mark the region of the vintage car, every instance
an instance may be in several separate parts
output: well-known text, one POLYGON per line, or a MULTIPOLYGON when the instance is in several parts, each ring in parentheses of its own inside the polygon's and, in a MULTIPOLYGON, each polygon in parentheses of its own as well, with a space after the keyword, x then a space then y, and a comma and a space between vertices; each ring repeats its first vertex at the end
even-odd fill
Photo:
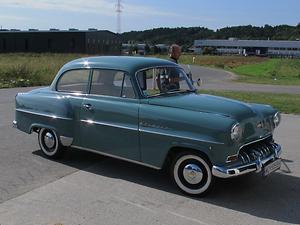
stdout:
POLYGON ((57 158, 67 149, 76 148, 109 156, 157 169, 170 168, 172 178, 180 190, 190 195, 204 195, 212 188, 215 178, 230 178, 254 172, 260 172, 265 176, 280 168, 281 162, 281 147, 273 141, 273 132, 280 122, 280 113, 269 105, 255 104, 250 104, 226 98, 203 94, 197 94, 191 80, 180 66, 170 61, 155 58, 112 56, 103 56, 78 59, 64 65, 58 73, 51 86, 37 89, 26 93, 19 93, 16 97, 16 113, 13 125, 20 130, 27 133, 37 132, 39 145, 46 157, 57 158))

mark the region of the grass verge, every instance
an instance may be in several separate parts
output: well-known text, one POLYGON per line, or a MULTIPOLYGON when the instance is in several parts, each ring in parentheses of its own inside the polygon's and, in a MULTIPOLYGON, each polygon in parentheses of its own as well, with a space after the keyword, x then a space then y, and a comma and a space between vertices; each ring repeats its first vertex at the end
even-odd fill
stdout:
POLYGON ((300 85, 300 59, 269 59, 266 61, 262 62, 248 65, 244 65, 231 69, 231 71, 241 76, 239 77, 238 81, 250 83, 259 83, 277 85, 300 85))
POLYGON ((0 88, 23 87, 32 86, 49 85, 60 68, 67 62, 77 58, 83 57, 85 55, 77 54, 59 54, 45 53, 41 54, 29 53, 13 53, 9 54, 0 54, 0 88))
POLYGON ((300 114, 300 94, 284 94, 262 93, 245 92, 239 91, 218 91, 204 90, 200 90, 199 93, 204 94, 209 94, 214 95, 221 96, 238 100, 251 103, 258 103, 271 105, 280 111, 284 113, 291 114, 300 114))

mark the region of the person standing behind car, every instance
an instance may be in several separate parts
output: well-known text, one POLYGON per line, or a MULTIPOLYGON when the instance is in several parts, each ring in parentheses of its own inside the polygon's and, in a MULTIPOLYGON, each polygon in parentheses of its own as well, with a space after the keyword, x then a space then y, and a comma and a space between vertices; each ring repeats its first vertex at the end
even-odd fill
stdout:
POLYGON ((176 44, 172 44, 169 49, 169 60, 173 62, 178 64, 178 61, 181 55, 181 48, 180 46, 176 44))
MULTIPOLYGON (((176 71, 171 69, 169 73, 169 84, 170 90, 179 90, 180 88, 179 82, 180 80, 179 75, 176 71)), ((169 60, 177 64, 178 64, 178 61, 181 55, 181 48, 180 46, 176 44, 172 44, 169 49, 169 60)))

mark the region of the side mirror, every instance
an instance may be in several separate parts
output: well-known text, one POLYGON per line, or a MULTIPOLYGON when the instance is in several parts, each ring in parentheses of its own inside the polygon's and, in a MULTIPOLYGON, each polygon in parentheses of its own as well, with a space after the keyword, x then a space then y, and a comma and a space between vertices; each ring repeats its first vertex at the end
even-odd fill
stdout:
POLYGON ((198 87, 202 86, 203 83, 201 78, 198 78, 197 82, 196 82, 198 87))

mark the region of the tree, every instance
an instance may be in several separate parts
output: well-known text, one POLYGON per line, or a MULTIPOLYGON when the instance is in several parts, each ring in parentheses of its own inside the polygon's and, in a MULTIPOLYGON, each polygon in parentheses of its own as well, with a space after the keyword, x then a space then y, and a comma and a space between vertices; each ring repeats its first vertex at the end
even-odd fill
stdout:
POLYGON ((215 48, 211 47, 204 47, 202 54, 205 55, 210 55, 215 53, 215 48))
POLYGON ((275 26, 271 26, 267 24, 261 27, 249 25, 245 26, 239 26, 227 27, 219 29, 215 31, 207 28, 201 27, 193 27, 185 28, 187 27, 171 28, 159 28, 142 31, 135 31, 127 32, 122 34, 122 38, 126 43, 128 40, 132 40, 136 43, 144 42, 154 44, 170 44, 177 43, 181 45, 185 45, 190 46, 194 44, 194 40, 201 39, 227 39, 233 37, 240 39, 261 39, 265 40, 269 38, 275 40, 295 40, 295 38, 299 38, 300 26, 300 22, 295 26, 281 25, 275 26))

